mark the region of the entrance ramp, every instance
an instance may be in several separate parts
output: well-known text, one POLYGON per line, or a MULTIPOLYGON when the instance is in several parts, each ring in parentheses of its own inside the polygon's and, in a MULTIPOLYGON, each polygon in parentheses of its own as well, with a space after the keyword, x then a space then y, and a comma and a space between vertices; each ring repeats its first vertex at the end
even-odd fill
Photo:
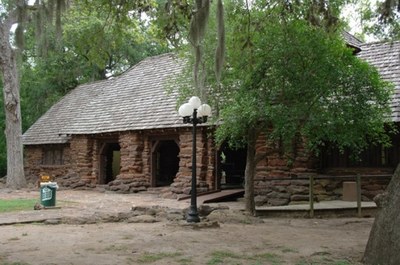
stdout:
MULTIPOLYGON (((220 190, 209 192, 202 194, 198 194, 197 199, 197 204, 200 205, 206 203, 214 203, 219 202, 234 201, 238 198, 239 198, 243 197, 244 193, 244 189, 227 189, 225 190, 220 190)), ((190 200, 190 195, 187 196, 183 197, 182 197, 178 200, 190 200)))

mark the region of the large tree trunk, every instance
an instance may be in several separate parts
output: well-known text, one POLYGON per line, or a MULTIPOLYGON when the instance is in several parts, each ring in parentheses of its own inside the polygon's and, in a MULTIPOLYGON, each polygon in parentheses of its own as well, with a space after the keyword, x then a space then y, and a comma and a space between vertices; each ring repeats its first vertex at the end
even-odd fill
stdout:
POLYGON ((8 18, 0 22, 0 70, 2 75, 3 87, 4 105, 6 121, 6 128, 5 132, 7 145, 7 187, 18 189, 26 186, 26 181, 24 173, 23 158, 22 136, 20 102, 19 87, 19 83, 15 53, 10 44, 10 30, 11 26, 16 20, 12 18, 8 18))
POLYGON ((247 148, 247 153, 245 173, 245 211, 252 215, 255 215, 255 211, 254 188, 254 178, 256 170, 256 148, 257 134, 255 129, 249 129, 247 137, 248 137, 247 148))
POLYGON ((400 194, 400 164, 399 164, 385 192, 381 195, 379 195, 374 199, 380 209, 375 219, 369 238, 364 255, 363 260, 364 264, 375 264, 396 265, 400 263, 400 194))

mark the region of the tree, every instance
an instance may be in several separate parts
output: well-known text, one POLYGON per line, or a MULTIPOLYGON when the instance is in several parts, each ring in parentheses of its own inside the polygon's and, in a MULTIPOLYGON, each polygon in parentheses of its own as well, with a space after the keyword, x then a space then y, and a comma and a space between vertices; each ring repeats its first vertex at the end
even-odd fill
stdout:
POLYGON ((0 5, 0 69, 2 76, 5 116, 5 131, 7 150, 7 181, 6 185, 11 188, 16 189, 26 186, 26 181, 24 173, 22 139, 22 128, 20 86, 19 73, 17 63, 17 58, 23 50, 25 25, 32 19, 36 22, 37 26, 36 30, 40 33, 44 26, 42 22, 45 18, 49 18, 48 29, 54 24, 57 32, 61 32, 61 12, 66 8, 66 0, 35 1, 31 6, 28 1, 20 0, 15 1, 3 1, 0 5), (16 24, 16 30, 12 33, 11 28, 16 24))
MULTIPOLYGON (((219 39, 216 33, 218 18, 206 20, 211 30, 204 31, 203 26, 195 30, 204 39, 188 42, 201 44, 200 51, 195 47, 195 55, 190 56, 196 68, 201 69, 202 93, 208 95, 208 101, 216 110, 222 125, 217 127, 217 143, 227 141, 234 147, 247 146, 247 156, 245 178, 245 193, 246 209, 251 215, 255 213, 254 192, 254 177, 257 163, 266 158, 268 153, 256 149, 256 143, 261 135, 265 135, 270 152, 278 152, 286 157, 289 165, 296 157, 296 147, 303 146, 311 153, 317 154, 320 147, 328 141, 341 149, 348 148, 352 149, 357 153, 367 146, 367 142, 380 142, 387 143, 388 139, 384 129, 385 119, 390 111, 389 103, 391 86, 381 80, 376 70, 354 57, 340 37, 341 23, 338 18, 341 8, 347 1, 281 1, 252 1, 239 0, 225 2, 226 59, 224 65, 225 71, 213 76, 215 61, 214 51, 219 39), (201 67, 196 67, 199 60, 201 67)), ((194 91, 184 86, 180 91, 182 96, 187 96, 194 91)), ((207 6, 203 1, 197 1, 202 7, 207 6)))
POLYGON ((26 182, 24 174, 23 159, 21 117, 20 102, 18 73, 16 57, 16 53, 11 44, 11 27, 22 20, 22 14, 25 7, 24 1, 16 1, 16 3, 12 2, 6 3, 2 7, 0 18, 0 70, 2 75, 5 112, 6 126, 5 132, 7 143, 7 186, 13 188, 20 188, 25 186, 26 182))
POLYGON ((349 148, 359 152, 372 142, 384 142, 388 140, 384 127, 390 112, 389 104, 392 87, 381 80, 376 70, 352 55, 352 51, 346 47, 334 27, 308 20, 298 13, 289 11, 287 5, 274 5, 255 5, 251 8, 244 8, 237 4, 227 11, 227 29, 231 30, 232 41, 227 45, 227 62, 229 69, 224 76, 223 86, 231 88, 230 95, 221 107, 221 119, 223 123, 217 129, 217 138, 219 142, 227 140, 233 145, 247 145, 247 159, 245 177, 246 210, 251 214, 255 214, 254 193, 254 176, 257 163, 265 158, 269 154, 261 150, 256 151, 256 143, 259 136, 264 135, 271 151, 285 155, 289 164, 296 158, 296 148, 303 145, 310 154, 317 153, 323 143, 330 142, 341 149, 349 148))
POLYGON ((400 35, 400 12, 400 1, 396 0, 371 1, 376 3, 376 6, 372 5, 370 0, 363 0, 360 4, 359 2, 362 27, 363 33, 370 34, 380 40, 391 40, 398 39, 400 35))
POLYGON ((110 76, 118 74, 145 57, 167 51, 167 46, 153 37, 153 28, 140 19, 140 14, 153 6, 153 1, 74 1, 63 21, 61 15, 66 9, 67 1, 61 0, 35 1, 34 5, 28 5, 28 1, 20 1, 6 1, 0 4, 1 33, 0 60, 0 70, 7 78, 2 77, 4 92, 11 90, 4 98, 7 115, 5 119, 15 121, 14 127, 7 124, 6 137, 7 141, 8 171, 7 185, 12 188, 19 188, 25 185, 23 170, 21 134, 21 97, 25 100, 22 107, 29 110, 24 120, 25 129, 56 100, 79 83, 91 80, 103 79, 110 76), (10 32, 12 25, 18 25, 15 33, 10 32), (22 49, 25 39, 27 49, 22 49), (61 22, 64 23, 65 29, 61 29, 61 22), (16 58, 20 55, 20 60, 18 65, 16 58), (38 100, 44 104, 38 104, 33 98, 38 100), (22 92, 19 96, 21 85, 22 92))
POLYGON ((400 196, 399 192, 400 188, 400 164, 399 164, 386 190, 383 194, 377 195, 374 199, 378 206, 379 210, 375 218, 363 258, 363 263, 373 265, 377 264, 394 265, 399 263, 400 257, 400 252, 398 251, 400 248, 400 230, 398 227, 398 223, 400 222, 400 218, 398 206, 400 203, 400 196))

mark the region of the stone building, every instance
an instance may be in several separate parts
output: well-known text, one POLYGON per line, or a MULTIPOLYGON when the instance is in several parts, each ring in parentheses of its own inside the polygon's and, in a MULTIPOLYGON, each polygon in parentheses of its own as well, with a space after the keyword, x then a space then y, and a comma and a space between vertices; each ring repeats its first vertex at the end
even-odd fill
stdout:
MULTIPOLYGON (((182 71, 182 65, 170 53, 144 60, 116 78, 80 85, 64 97, 37 121, 22 137, 25 148, 25 166, 27 175, 37 176, 47 174, 55 178, 64 187, 94 187, 98 185, 106 185, 112 190, 123 192, 135 192, 145 190, 150 187, 171 186, 172 191, 177 194, 189 192, 191 172, 191 128, 183 123, 176 110, 176 92, 168 93, 166 88, 172 83, 174 78, 182 71)), ((215 179, 214 166, 215 152, 212 140, 208 135, 210 129, 206 126, 199 126, 197 139, 199 162, 197 168, 200 190, 215 189, 215 179)))
MULTIPOLYGON (((52 175, 61 186, 73 188, 93 188, 101 184, 108 189, 125 193, 143 191, 153 187, 165 187, 161 192, 175 197, 190 192, 191 167, 191 146, 192 140, 191 127, 183 123, 177 112, 177 95, 174 91, 168 92, 167 88, 173 85, 174 79, 182 70, 183 64, 171 54, 147 58, 116 78, 80 85, 65 96, 37 121, 22 137, 25 148, 25 167, 27 175, 37 176, 44 174, 52 175)), ((308 199, 308 176, 330 176, 317 181, 315 186, 317 199, 339 199, 343 180, 331 176, 351 174, 391 174, 399 160, 399 149, 398 144, 390 148, 372 147, 363 154, 363 161, 359 163, 351 162, 346 154, 341 154, 335 150, 323 150, 321 158, 316 159, 299 146, 296 160, 289 164, 279 153, 268 157, 257 166, 255 185, 258 204, 281 205, 308 199)), ((245 150, 233 150, 224 145, 217 148, 211 136, 214 129, 211 125, 198 126, 197 141, 197 180, 199 192, 239 186, 243 185, 246 154, 245 150)), ((392 117, 395 122, 400 122, 400 63, 399 58, 400 42, 363 44, 353 37, 347 41, 357 55, 376 66, 385 79, 395 84, 396 92, 393 98, 393 112, 392 117)), ((388 181, 388 177, 363 182, 363 193, 367 199, 383 190, 388 181)), ((258 151, 268 148, 262 136, 258 141, 258 151)), ((393 141, 397 144, 399 136, 394 136, 393 141)))

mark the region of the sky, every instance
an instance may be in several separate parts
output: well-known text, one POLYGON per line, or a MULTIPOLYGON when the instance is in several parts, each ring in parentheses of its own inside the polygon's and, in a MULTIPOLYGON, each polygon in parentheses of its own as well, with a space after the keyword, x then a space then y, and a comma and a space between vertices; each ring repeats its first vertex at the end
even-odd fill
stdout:
MULTIPOLYGON (((362 33, 362 26, 360 10, 364 9, 367 5, 368 5, 374 9, 376 8, 377 2, 382 2, 382 0, 362 0, 356 2, 358 3, 354 4, 350 4, 346 6, 342 12, 342 19, 343 19, 349 23, 350 28, 349 33, 353 34, 353 35, 362 33)), ((375 37, 370 35, 366 35, 365 40, 366 42, 370 42, 377 41, 375 37)))

